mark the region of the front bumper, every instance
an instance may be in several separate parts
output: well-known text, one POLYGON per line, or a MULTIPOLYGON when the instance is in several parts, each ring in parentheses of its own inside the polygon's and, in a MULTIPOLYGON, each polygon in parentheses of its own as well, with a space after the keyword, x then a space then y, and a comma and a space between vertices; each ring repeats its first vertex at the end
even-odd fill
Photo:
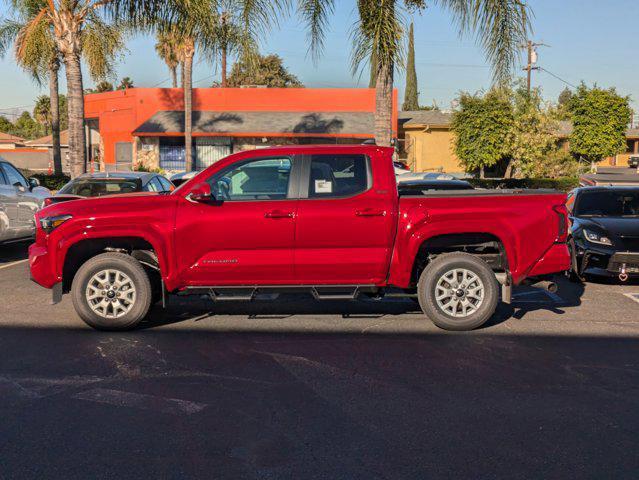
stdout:
POLYGON ((61 281, 52 270, 52 264, 49 253, 46 246, 35 243, 30 245, 29 250, 29 263, 31 279, 40 285, 46 288, 53 288, 55 284, 61 281))
POLYGON ((639 252, 620 251, 613 248, 591 247, 580 249, 578 247, 577 254, 579 274, 589 273, 598 275, 617 276, 622 273, 632 276, 639 275, 639 252))

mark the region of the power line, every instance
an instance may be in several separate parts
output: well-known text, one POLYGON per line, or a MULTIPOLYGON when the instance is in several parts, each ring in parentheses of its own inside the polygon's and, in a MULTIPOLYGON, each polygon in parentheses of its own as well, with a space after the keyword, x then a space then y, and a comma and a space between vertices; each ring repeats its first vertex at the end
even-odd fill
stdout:
POLYGON ((539 67, 540 70, 545 72, 547 73, 558 80, 573 88, 577 89, 578 87, 567 81, 563 79, 557 75, 553 73, 542 67, 539 67))

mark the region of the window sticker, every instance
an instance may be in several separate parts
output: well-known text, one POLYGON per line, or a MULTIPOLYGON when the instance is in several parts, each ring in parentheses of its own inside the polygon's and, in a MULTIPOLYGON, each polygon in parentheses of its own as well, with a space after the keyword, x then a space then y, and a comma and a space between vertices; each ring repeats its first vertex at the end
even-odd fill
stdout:
POLYGON ((332 182, 327 180, 315 180, 315 193, 332 193, 332 182))

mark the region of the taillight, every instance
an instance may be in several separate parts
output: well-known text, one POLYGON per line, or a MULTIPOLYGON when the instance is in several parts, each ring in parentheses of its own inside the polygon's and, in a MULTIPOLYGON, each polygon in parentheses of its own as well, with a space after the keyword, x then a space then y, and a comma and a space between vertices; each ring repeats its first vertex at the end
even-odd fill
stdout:
POLYGON ((50 205, 53 204, 53 200, 52 197, 48 197, 44 199, 43 206, 45 206, 45 207, 50 205))
POLYGON ((568 227, 567 212, 565 205, 558 205, 553 207, 553 209, 557 215, 558 223, 558 229, 557 242, 565 242, 567 238, 568 227))

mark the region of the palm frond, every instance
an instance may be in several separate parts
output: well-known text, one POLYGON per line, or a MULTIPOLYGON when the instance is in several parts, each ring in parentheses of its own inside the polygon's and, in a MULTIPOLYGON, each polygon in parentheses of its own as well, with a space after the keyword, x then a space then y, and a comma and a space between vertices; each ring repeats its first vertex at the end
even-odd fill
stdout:
POLYGON ((460 35, 469 32, 475 35, 476 42, 481 46, 493 68, 493 80, 495 84, 504 84, 509 81, 512 72, 518 61, 518 49, 527 39, 532 29, 530 20, 532 13, 529 7, 521 0, 434 0, 439 4, 451 12, 455 21, 459 28, 460 35))
POLYGON ((363 65, 373 57, 377 59, 377 65, 373 67, 377 71, 382 65, 402 67, 404 63, 403 58, 404 49, 403 38, 405 29, 404 8, 394 0, 358 0, 359 19, 353 26, 351 30, 352 51, 351 58, 351 67, 353 75, 357 74, 363 65))
POLYGON ((308 37, 309 43, 308 52, 311 56, 314 62, 317 63, 323 51, 326 32, 329 23, 329 19, 333 13, 335 8, 335 0, 298 0, 298 14, 307 25, 309 30, 308 37))
POLYGON ((88 67, 91 77, 96 81, 108 78, 115 71, 115 64, 119 55, 125 51, 125 41, 124 30, 120 24, 113 24, 105 22, 101 17, 92 11, 87 17, 81 38, 81 48, 84 59, 88 67))

